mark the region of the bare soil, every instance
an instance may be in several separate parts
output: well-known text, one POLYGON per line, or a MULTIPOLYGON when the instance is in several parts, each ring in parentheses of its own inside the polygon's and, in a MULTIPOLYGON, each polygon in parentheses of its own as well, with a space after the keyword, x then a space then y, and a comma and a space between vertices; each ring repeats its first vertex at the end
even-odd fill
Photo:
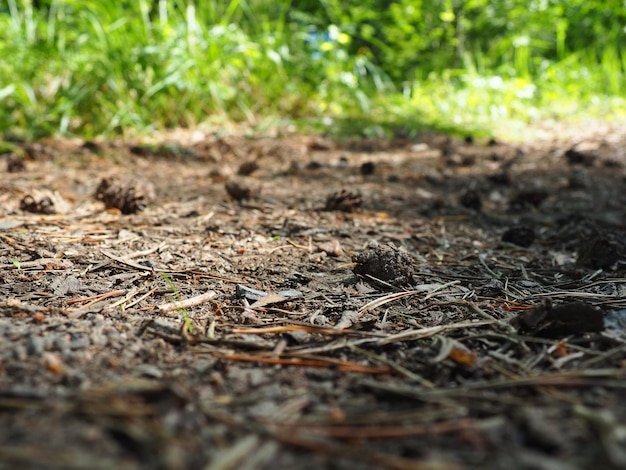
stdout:
POLYGON ((626 468, 626 190, 626 134, 617 128, 580 129, 521 144, 464 140, 426 133, 414 139, 329 141, 321 137, 293 136, 255 138, 215 133, 174 135, 154 143, 51 141, 21 144, 3 157, 0 215, 0 469, 450 469, 473 468, 542 469, 626 468))

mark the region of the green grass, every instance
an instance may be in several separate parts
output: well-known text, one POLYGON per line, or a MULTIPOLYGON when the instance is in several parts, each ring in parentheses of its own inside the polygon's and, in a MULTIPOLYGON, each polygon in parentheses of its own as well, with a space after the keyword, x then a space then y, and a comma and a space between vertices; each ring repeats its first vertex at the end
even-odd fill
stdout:
MULTIPOLYGON (((187 309, 183 307, 178 307, 177 311, 180 315, 182 323, 182 327, 181 330, 186 334, 193 334, 193 322, 189 313, 187 309)), ((174 283, 170 275, 166 273, 161 273, 164 279, 172 291, 173 295, 169 297, 170 302, 180 302, 183 300, 181 295, 174 283)))
POLYGON ((290 1, 244 0, 197 2, 197 8, 189 1, 146 1, 123 2, 66 0, 52 1, 49 10, 35 10, 28 1, 0 1, 0 53, 6 59, 0 62, 0 132, 7 138, 34 138, 53 134, 86 136, 130 134, 180 126, 193 127, 205 122, 239 121, 255 127, 291 119, 305 129, 368 135, 388 135, 397 131, 410 132, 426 127, 490 132, 503 122, 526 123, 548 118, 569 119, 583 114, 606 118, 626 116, 626 55, 615 45, 567 54, 562 44, 558 46, 558 60, 541 58, 523 41, 516 45, 504 65, 491 65, 494 61, 478 52, 464 54, 462 67, 427 70, 417 78, 392 82, 370 53, 350 53, 351 37, 337 27, 329 27, 330 38, 311 43, 311 26, 289 16, 290 1))

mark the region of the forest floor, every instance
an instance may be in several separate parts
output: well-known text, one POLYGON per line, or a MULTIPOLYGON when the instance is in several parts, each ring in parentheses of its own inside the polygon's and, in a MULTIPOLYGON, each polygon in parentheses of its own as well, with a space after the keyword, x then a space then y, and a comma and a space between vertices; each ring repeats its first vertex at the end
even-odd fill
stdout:
POLYGON ((519 144, 454 139, 430 132, 413 139, 357 139, 338 142, 307 136, 248 138, 237 134, 189 132, 165 136, 152 143, 57 140, 21 144, 3 156, 0 211, 0 468, 5 469, 451 469, 474 468, 541 469, 626 468, 626 132, 608 125, 575 129, 519 144))

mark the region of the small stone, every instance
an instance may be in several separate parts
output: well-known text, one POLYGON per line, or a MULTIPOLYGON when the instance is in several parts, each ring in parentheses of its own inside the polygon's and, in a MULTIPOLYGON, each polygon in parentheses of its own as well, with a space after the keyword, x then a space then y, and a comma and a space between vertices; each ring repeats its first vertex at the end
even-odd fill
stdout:
POLYGON ((44 351, 44 341, 41 337, 35 336, 29 336, 26 342, 26 349, 29 355, 34 356, 41 356, 44 351))
POLYGON ((119 341, 121 335, 119 331, 113 327, 111 327, 103 329, 103 333, 113 342, 119 341))
POLYGON ((339 241, 335 239, 330 241, 319 244, 317 248, 321 251, 326 253, 330 256, 337 257, 342 256, 344 252, 339 241))
POLYGON ((76 350, 85 348, 89 346, 90 344, 90 340, 88 336, 84 335, 80 335, 72 339, 70 343, 70 347, 72 350, 76 350))
POLYGON ((211 374, 215 365, 216 360, 199 360, 192 363, 191 368, 195 371, 200 375, 211 374))
POLYGON ((268 292, 263 291, 251 288, 242 284, 236 284, 235 294, 237 298, 245 298, 249 301, 253 302, 258 300, 268 295, 268 292))
POLYGON ((101 328, 104 326, 105 322, 105 320, 104 315, 100 314, 96 314, 92 322, 95 328, 101 328))
POLYGON ((150 364, 142 364, 136 367, 136 371, 139 375, 157 379, 163 378, 164 374, 162 370, 155 366, 150 364))
POLYGON ((62 334, 55 337, 52 343, 52 349, 59 351, 64 354, 70 349, 70 344, 68 340, 65 335, 62 334))
POLYGON ((49 352, 43 353, 43 362, 44 366, 47 370, 56 374, 62 374, 65 370, 65 366, 62 360, 58 354, 49 352))
POLYGON ((91 343, 96 346, 105 346, 108 342, 108 338, 100 332, 98 331, 94 331, 91 335, 91 343))
POLYGON ((27 349, 24 345, 20 344, 17 344, 14 348, 12 352, 13 357, 16 361, 21 362, 27 359, 28 355, 28 353, 27 349))

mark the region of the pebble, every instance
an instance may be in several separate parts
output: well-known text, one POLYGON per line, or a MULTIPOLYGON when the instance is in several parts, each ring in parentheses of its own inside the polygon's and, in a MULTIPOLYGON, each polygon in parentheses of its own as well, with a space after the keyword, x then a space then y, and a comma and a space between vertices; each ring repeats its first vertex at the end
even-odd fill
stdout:
POLYGON ((66 335, 58 335, 53 338, 52 343, 52 347, 51 349, 57 350, 65 354, 65 352, 69 349, 70 345, 70 343, 67 338, 66 335))
POLYGON ((116 329, 112 327, 107 327, 103 329, 103 333, 109 338, 114 341, 117 340, 121 336, 120 332, 116 329))
POLYGON ((26 360, 28 356, 28 352, 26 347, 22 344, 17 344, 13 349, 12 353, 15 360, 21 362, 26 360))
POLYGON ((84 335, 74 337, 70 343, 70 348, 73 350, 81 349, 86 348, 90 345, 90 340, 88 336, 84 335))
POLYGON ((108 338, 99 331, 94 331, 91 335, 91 343, 96 346, 105 346, 108 342, 108 338))
POLYGON ((138 375, 159 379, 163 378, 164 374, 162 370, 154 365, 148 364, 140 364, 135 369, 138 375))
POLYGON ((43 354, 43 364, 46 369, 51 372, 56 374, 60 374, 64 372, 66 368, 60 356, 55 353, 47 352, 43 354))
POLYGON ((251 386, 255 388, 263 384, 267 383, 270 379, 266 370, 262 369, 251 369, 248 377, 248 381, 251 386))
POLYGON ((206 374, 210 372, 215 365, 215 360, 211 361, 207 360, 202 360, 202 359, 193 363, 191 366, 197 373, 202 374, 206 374))
POLYGON ((44 342, 43 338, 36 336, 29 336, 26 342, 26 349, 29 355, 34 356, 41 356, 44 351, 44 342))
POLYGON ((105 319, 103 315, 101 314, 96 314, 94 320, 93 318, 92 322, 95 328, 97 328, 101 329, 104 327, 105 323, 105 319))

